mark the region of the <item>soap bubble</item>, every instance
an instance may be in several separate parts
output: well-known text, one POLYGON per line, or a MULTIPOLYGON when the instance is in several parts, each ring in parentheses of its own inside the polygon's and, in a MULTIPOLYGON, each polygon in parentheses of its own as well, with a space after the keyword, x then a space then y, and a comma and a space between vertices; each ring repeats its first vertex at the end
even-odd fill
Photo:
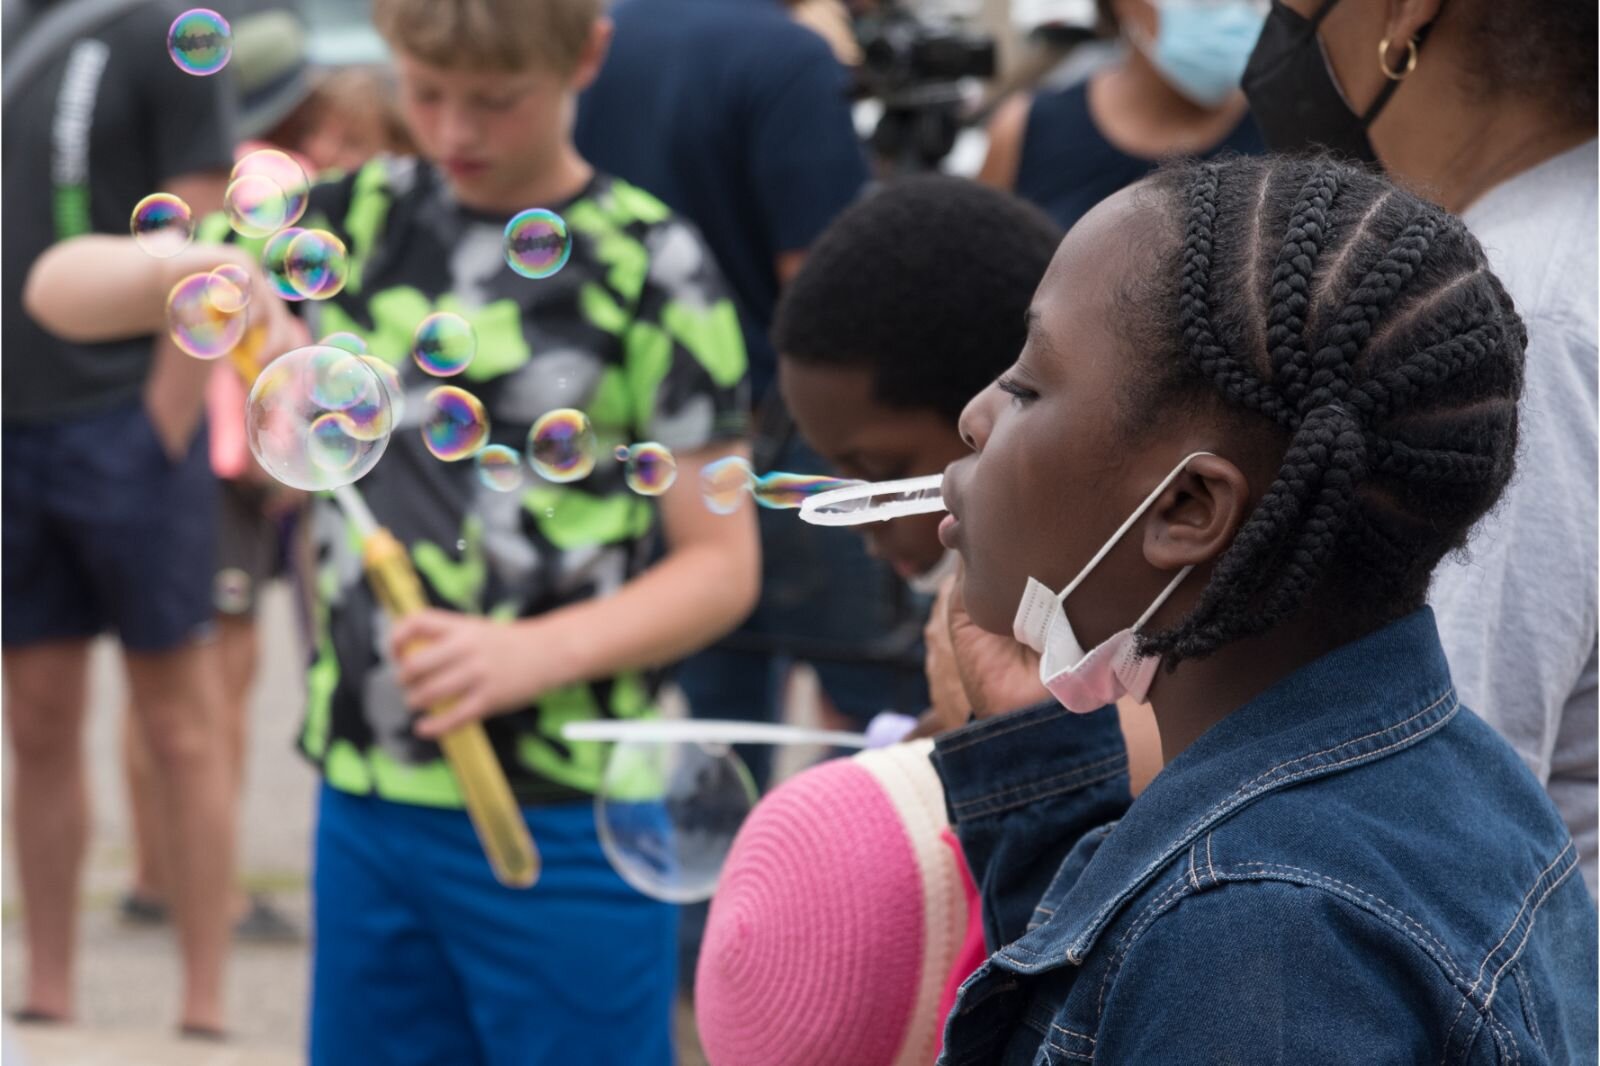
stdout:
POLYGON ((498 444, 488 446, 478 453, 475 460, 478 477, 485 486, 498 492, 511 492, 520 488, 524 480, 521 456, 512 448, 498 444))
POLYGON ((457 461, 474 456, 483 448, 489 435, 489 420, 482 403, 469 392, 455 386, 438 386, 427 394, 422 431, 425 445, 434 456, 445 461, 457 461))
POLYGON ((206 294, 207 298, 216 309, 226 314, 230 314, 243 310, 250 302, 252 280, 248 270, 238 264, 225 263, 212 270, 206 294))
POLYGON ((359 357, 330 346, 312 345, 289 352, 266 366, 251 389, 247 410, 247 434, 251 451, 264 470, 278 481, 300 490, 315 491, 352 483, 370 471, 384 453, 393 430, 392 408, 380 377, 359 357))
POLYGON ((363 355, 368 353, 369 349, 363 338, 354 333, 346 331, 339 331, 328 334, 317 343, 326 346, 336 347, 356 355, 363 355))
POLYGON ((577 409, 563 408, 547 412, 536 421, 529 433, 526 451, 531 466, 546 480, 559 483, 573 482, 588 476, 594 468, 598 446, 594 431, 586 415, 577 409))
POLYGON ((627 449, 625 475, 626 482, 633 491, 643 495, 658 496, 666 492, 674 483, 677 473, 677 464, 670 450, 664 445, 654 442, 642 442, 627 449))
POLYGON ((596 824, 602 848, 615 871, 635 889, 655 899, 678 903, 702 901, 711 897, 734 838, 758 798, 754 781, 738 755, 726 745, 690 742, 621 741, 613 745, 595 802, 596 824))
POLYGON ((169 27, 167 38, 168 51, 175 64, 184 72, 199 76, 206 76, 217 73, 228 63, 233 47, 230 25, 221 15, 211 9, 199 8, 189 10, 177 16, 169 27))
POLYGON ((516 273, 526 278, 541 279, 555 274, 568 262, 572 248, 572 239, 565 221, 553 212, 542 209, 528 209, 517 214, 507 223, 503 238, 503 249, 508 266, 516 273))
POLYGON ((859 484, 859 481, 814 475, 786 473, 775 471, 762 476, 756 481, 752 491, 759 505, 771 509, 798 509, 805 499, 832 490, 859 484))
POLYGON ((417 328, 413 341, 412 355, 418 366, 428 374, 440 377, 454 376, 465 370, 476 353, 476 336, 471 325, 459 315, 447 312, 439 312, 425 317, 417 328))
POLYGON ((345 245, 337 236, 325 230, 309 229, 296 235, 285 250, 283 271, 292 288, 307 299, 318 300, 330 298, 342 291, 348 278, 349 260, 345 245))
POLYGON ((283 227, 287 220, 288 203, 284 191, 269 178, 259 175, 245 175, 232 180, 225 191, 224 208, 231 226, 236 233, 247 238, 267 237, 283 227))
MULTIPOLYGON (((231 283, 213 277, 208 271, 188 275, 179 281, 169 293, 166 310, 168 332, 179 348, 193 357, 206 360, 219 358, 236 347, 244 335, 248 324, 244 311, 227 312, 220 309, 210 296, 214 287, 220 288, 231 283)), ((243 295, 236 295, 233 300, 242 305, 243 295)))
POLYGON ((246 154, 236 162, 230 174, 230 182, 248 176, 266 179, 282 192, 285 202, 284 225, 292 225, 298 222, 304 214, 309 201, 310 182, 305 171, 293 157, 279 149, 263 148, 246 154))
POLYGON ((130 217, 130 229, 137 245, 145 252, 155 258, 168 258, 181 252, 189 243, 193 236, 194 224, 190 207, 180 197, 166 193, 154 193, 143 198, 136 205, 130 217))
POLYGON ((720 515, 729 515, 736 512, 752 489, 756 481, 750 462, 742 456, 730 456, 707 464, 701 471, 702 496, 708 509, 720 515))
MULTIPOLYGON (((397 370, 381 358, 368 354, 360 354, 358 357, 378 374, 389 397, 392 413, 392 421, 397 426, 403 422, 405 406, 405 393, 397 370)), ((334 337, 347 337, 360 341, 352 334, 336 334, 324 339, 323 343, 328 344, 334 337)), ((341 343, 332 346, 348 351, 341 343)))
POLYGON ((288 249, 294 240, 307 231, 301 228, 291 226, 283 229, 272 235, 262 249, 262 268, 280 298, 292 302, 304 301, 306 297, 295 289, 287 274, 288 249))
POLYGON ((613 457, 619 462, 625 463, 629 457, 630 453, 630 449, 628 445, 617 445, 613 450, 613 457))

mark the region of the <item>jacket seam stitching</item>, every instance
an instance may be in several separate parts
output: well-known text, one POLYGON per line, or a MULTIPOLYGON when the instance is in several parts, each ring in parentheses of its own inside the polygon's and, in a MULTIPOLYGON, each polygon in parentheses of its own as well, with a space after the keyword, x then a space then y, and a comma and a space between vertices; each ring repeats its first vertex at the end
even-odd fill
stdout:
MULTIPOLYGON (((1111 770, 1090 778, 1069 783, 1060 787, 1022 797, 1014 801, 991 805, 974 810, 967 810, 953 807, 953 811, 964 820, 981 817, 991 816, 1030 805, 1040 800, 1085 789, 1090 786, 1122 776, 1125 772, 1125 766, 1119 766, 1111 770)), ((967 801, 973 803, 984 802, 983 798, 967 801)))
POLYGON ((1126 766, 1126 754, 1120 754, 1104 759, 1079 765, 1044 778, 996 790, 979 796, 957 801, 951 804, 952 809, 959 811, 971 806, 997 801, 1016 793, 1029 793, 1032 789, 1067 783, 1078 777, 1115 764, 1118 769, 1126 766))

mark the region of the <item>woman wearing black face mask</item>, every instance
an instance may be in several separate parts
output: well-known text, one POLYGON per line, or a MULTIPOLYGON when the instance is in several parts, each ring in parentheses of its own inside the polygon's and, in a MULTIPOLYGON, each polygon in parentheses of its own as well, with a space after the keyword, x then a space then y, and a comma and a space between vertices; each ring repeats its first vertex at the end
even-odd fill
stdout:
POLYGON ((1501 730, 1545 784, 1578 843, 1590 891, 1596 885, 1596 407, 1596 123, 1596 3, 1585 0, 1278 0, 1248 64, 1243 84, 1270 149, 1281 152, 1323 148, 1380 165, 1399 182, 1461 214, 1485 248, 1529 329, 1520 454, 1526 457, 1519 477, 1462 560, 1440 566, 1430 596, 1461 697, 1501 730))

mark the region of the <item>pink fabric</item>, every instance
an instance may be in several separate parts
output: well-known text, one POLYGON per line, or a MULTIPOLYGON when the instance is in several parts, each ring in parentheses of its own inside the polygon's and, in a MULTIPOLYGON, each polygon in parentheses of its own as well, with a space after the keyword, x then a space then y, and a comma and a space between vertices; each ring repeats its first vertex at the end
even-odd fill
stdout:
POLYGON ((902 1044, 914 1006, 924 958, 923 881, 900 815, 872 775, 849 760, 834 760, 796 776, 766 797, 752 812, 733 845, 712 903, 696 979, 696 1010, 702 1044, 712 1066, 815 1066, 820 1063, 889 1066, 902 1044))
POLYGON ((953 1008, 960 987, 989 956, 984 940, 980 896, 958 840, 950 829, 945 828, 940 837, 953 851, 960 871, 967 904, 968 916, 965 936, 941 997, 938 1015, 940 1022, 940 1048, 942 1052, 943 1023, 953 1008))
POLYGON ((220 363, 214 367, 207 384, 206 402, 210 439, 210 456, 213 472, 220 478, 235 479, 244 473, 250 460, 246 431, 245 417, 248 394, 238 373, 231 365, 220 363))

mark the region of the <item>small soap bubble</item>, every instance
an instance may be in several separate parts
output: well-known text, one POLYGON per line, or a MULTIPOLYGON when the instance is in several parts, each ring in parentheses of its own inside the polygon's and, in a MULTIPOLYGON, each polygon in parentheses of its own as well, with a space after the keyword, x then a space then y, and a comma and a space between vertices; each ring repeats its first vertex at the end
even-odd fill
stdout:
POLYGON ((346 331, 339 331, 329 334, 323 338, 318 343, 324 346, 336 347, 355 355, 363 355, 368 354, 369 349, 363 338, 354 333, 346 331))
POLYGON ((529 461, 534 470, 547 480, 558 483, 572 482, 588 476, 594 468, 598 446, 594 431, 586 415, 577 409, 563 408, 547 412, 536 421, 529 433, 526 450, 529 461))
POLYGON ((414 335, 412 353, 414 360, 423 371, 433 376, 446 377, 457 375, 466 369, 476 352, 476 337, 472 326, 460 316, 449 312, 439 312, 428 316, 421 321, 414 335))
POLYGON ((264 178, 281 190, 285 203, 284 225, 292 225, 298 222, 304 214, 309 201, 310 181, 304 169, 287 153, 277 149, 263 148, 246 154, 236 162, 230 174, 230 182, 248 176, 264 178))
POLYGON ((619 462, 626 462, 630 454, 630 448, 626 445, 617 445, 613 451, 613 457, 619 462))
POLYGON ((231 313, 221 310, 210 297, 211 287, 230 283, 215 281, 209 271, 189 275, 178 282, 169 293, 166 309, 168 332, 179 348, 193 357, 206 360, 219 358, 237 346, 244 335, 248 324, 247 316, 242 309, 231 313))
POLYGON ((629 448, 626 460, 625 477, 627 484, 633 491, 642 495, 657 496, 666 492, 676 480, 677 466, 675 458, 667 447, 654 441, 636 444, 629 448))
POLYGON ((213 75, 225 67, 232 53, 233 43, 230 25, 221 15, 210 9, 198 8, 186 11, 176 17, 169 27, 167 38, 168 51, 175 64, 186 73, 199 76, 213 75))
POLYGON ((434 456, 445 461, 457 461, 475 456, 484 447, 489 435, 489 420, 482 403, 469 392, 455 386, 437 386, 427 394, 422 430, 425 445, 434 456))
MULTIPOLYGON (((397 426, 404 420, 405 394, 397 369, 378 357, 368 354, 362 354, 358 357, 375 371, 380 378, 388 395, 392 412, 392 420, 397 426)), ((347 333, 331 335, 322 342, 326 344, 334 337, 349 337, 359 342, 359 338, 347 333)), ((341 345, 333 345, 344 350, 350 350, 341 345)))
POLYGON ((655 899, 678 903, 702 901, 712 896, 725 861, 741 825, 758 800, 754 781, 738 754, 725 745, 684 742, 621 741, 613 745, 596 799, 596 825, 602 849, 614 870, 635 889, 655 899))
POLYGON ((212 270, 206 296, 216 309, 226 314, 231 314, 242 310, 249 304, 251 291, 251 278, 249 272, 239 264, 225 263, 212 270))
POLYGON ((717 514, 728 515, 735 513, 752 490, 756 480, 750 462, 741 456, 730 456, 705 465, 701 472, 702 497, 708 509, 717 514))
POLYGON ((225 191, 224 206, 230 225, 237 234, 249 238, 267 237, 283 227, 287 220, 288 203, 283 190, 270 179, 260 175, 245 175, 232 180, 225 191))
POLYGON ((309 229, 296 235, 286 248, 284 259, 284 273, 292 288, 307 299, 315 300, 328 299, 342 291, 348 278, 349 262, 345 245, 337 236, 325 230, 309 229))
POLYGON ((307 231, 301 228, 292 226, 283 229, 272 235, 262 249, 262 268, 280 298, 292 302, 302 301, 307 298, 295 289, 287 274, 287 259, 289 247, 296 238, 307 231))
POLYGON ((758 503, 763 507, 771 509, 795 509, 800 507, 805 499, 831 490, 859 484, 857 481, 814 475, 785 473, 775 471, 758 478, 752 490, 758 503))
POLYGON ((488 446, 478 453, 475 460, 478 477, 486 487, 499 492, 511 492, 520 488, 524 480, 521 456, 511 447, 496 444, 488 446))
POLYGON ((131 214, 130 229, 137 245, 146 253, 156 258, 168 258, 181 252, 189 243, 193 236, 194 224, 190 208, 180 197, 166 193, 154 193, 140 200, 131 214))
POLYGON ((266 472, 279 481, 297 489, 316 491, 352 483, 371 470, 384 453, 394 428, 388 394, 378 376, 358 357, 333 347, 311 345, 290 352, 266 365, 252 387, 247 408, 247 435, 251 451, 266 472))
POLYGON ((555 274, 568 262, 572 248, 572 239, 566 223, 559 215, 545 209, 527 209, 515 215, 505 227, 503 245, 506 262, 513 271, 525 278, 542 279, 555 274))

